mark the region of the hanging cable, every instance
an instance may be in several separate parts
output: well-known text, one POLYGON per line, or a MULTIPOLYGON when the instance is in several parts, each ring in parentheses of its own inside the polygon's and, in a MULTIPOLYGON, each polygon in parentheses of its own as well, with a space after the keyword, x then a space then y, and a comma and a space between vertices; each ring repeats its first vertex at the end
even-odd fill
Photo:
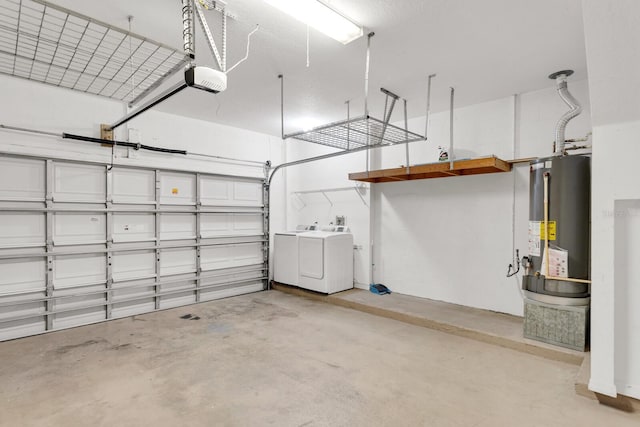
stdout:
POLYGON ((243 62, 247 60, 249 56, 250 49, 250 45, 251 37, 254 33, 258 31, 259 27, 260 26, 256 25, 256 28, 248 34, 247 39, 246 49, 246 53, 244 57, 226 71, 227 74, 243 62))

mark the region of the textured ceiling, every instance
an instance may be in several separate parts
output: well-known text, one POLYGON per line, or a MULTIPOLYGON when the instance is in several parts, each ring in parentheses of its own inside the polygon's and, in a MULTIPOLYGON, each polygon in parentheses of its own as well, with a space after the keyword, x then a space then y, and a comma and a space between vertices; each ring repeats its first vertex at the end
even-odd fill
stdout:
MULTIPOLYGON (((326 2, 377 34, 372 40, 370 110, 373 116, 381 117, 384 100, 378 89, 384 87, 407 99, 410 117, 423 115, 426 104, 426 76, 434 72, 432 112, 448 109, 449 86, 456 87, 456 106, 463 106, 548 87, 554 84, 545 77, 553 71, 570 68, 577 72, 572 79, 586 79, 586 63, 580 0, 334 0, 326 2)), ((352 115, 363 114, 366 36, 345 46, 312 29, 310 33, 310 67, 306 67, 306 27, 261 0, 228 0, 228 10, 237 17, 229 23, 229 65, 244 57, 247 33, 260 24, 260 30, 253 36, 249 59, 230 73, 227 92, 216 95, 190 89, 157 106, 158 110, 276 135, 280 133, 280 90, 278 74, 285 74, 285 132, 293 132, 308 124, 319 124, 344 118, 346 114, 345 100, 351 100, 352 115)), ((181 4, 179 0, 84 0, 55 0, 54 3, 124 28, 128 25, 127 16, 133 15, 132 31, 178 48, 182 46, 181 4)), ((198 25, 196 61, 199 65, 213 65, 213 59, 198 25)), ((219 30, 219 16, 213 12, 207 12, 210 25, 219 30)), ((401 119, 401 109, 397 108, 393 120, 401 119)))

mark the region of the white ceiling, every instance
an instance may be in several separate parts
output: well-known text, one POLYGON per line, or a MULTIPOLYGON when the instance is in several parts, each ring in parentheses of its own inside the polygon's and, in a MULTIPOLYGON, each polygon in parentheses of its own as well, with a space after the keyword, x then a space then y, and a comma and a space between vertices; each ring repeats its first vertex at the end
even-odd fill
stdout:
MULTIPOLYGON (((449 86, 456 87, 456 106, 468 105, 552 86, 546 75, 558 70, 569 68, 577 71, 572 79, 586 79, 586 63, 580 0, 335 0, 326 2, 377 34, 372 40, 370 86, 370 113, 381 118, 384 98, 378 89, 384 87, 407 99, 410 117, 423 115, 426 104, 426 76, 436 72, 433 82, 432 111, 448 110, 449 86)), ((228 0, 228 10, 238 18, 229 22, 229 65, 244 57, 247 33, 259 24, 261 29, 253 36, 249 59, 230 73, 227 92, 215 95, 191 89, 184 91, 154 108, 158 110, 276 135, 280 133, 280 90, 277 74, 285 74, 285 133, 296 131, 308 120, 319 124, 344 118, 346 114, 345 100, 352 100, 352 115, 363 114, 366 36, 345 46, 312 29, 310 39, 310 67, 306 68, 306 27, 261 0, 228 0)), ((134 32, 178 48, 182 46, 181 0, 52 0, 57 4, 126 29, 127 15, 134 15, 132 27, 134 32)), ((198 25, 196 61, 198 65, 214 65, 213 59, 198 25)), ((219 30, 219 14, 207 12, 209 24, 219 30)), ((397 108, 393 120, 401 120, 401 108, 397 108)))

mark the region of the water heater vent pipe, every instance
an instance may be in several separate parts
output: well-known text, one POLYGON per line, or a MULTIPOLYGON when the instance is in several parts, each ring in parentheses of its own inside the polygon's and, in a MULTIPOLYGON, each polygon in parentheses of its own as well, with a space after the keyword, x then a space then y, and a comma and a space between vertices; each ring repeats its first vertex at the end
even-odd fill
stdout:
POLYGON ((564 155, 565 149, 565 132, 568 122, 577 116, 582 112, 582 108, 579 102, 569 93, 567 85, 567 78, 573 74, 573 70, 562 70, 549 75, 549 78, 556 81, 558 94, 562 99, 570 108, 559 120, 556 126, 555 133, 555 155, 564 155))

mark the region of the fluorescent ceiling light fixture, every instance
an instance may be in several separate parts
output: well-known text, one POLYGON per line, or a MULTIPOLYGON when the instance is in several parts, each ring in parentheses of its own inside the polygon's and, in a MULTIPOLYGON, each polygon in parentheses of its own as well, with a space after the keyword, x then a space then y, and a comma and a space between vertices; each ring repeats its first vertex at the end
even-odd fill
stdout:
POLYGON ((342 15, 328 6, 318 0, 265 0, 266 2, 330 37, 344 44, 347 44, 363 35, 363 28, 342 15))

